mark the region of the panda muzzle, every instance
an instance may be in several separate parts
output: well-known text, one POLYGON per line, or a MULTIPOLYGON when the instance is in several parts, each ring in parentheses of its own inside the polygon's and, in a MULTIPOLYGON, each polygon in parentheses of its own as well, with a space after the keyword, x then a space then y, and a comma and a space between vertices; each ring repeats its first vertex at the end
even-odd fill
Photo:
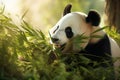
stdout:
POLYGON ((52 42, 55 43, 60 39, 55 38, 51 38, 52 42))

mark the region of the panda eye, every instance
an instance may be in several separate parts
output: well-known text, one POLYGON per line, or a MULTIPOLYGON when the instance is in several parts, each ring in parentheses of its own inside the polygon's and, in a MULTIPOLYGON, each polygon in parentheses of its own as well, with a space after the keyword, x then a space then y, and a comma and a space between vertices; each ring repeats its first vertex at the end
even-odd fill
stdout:
POLYGON ((65 32, 69 32, 68 33, 72 31, 71 28, 72 27, 67 27, 65 30, 65 32))
POLYGON ((67 38, 72 38, 73 34, 72 29, 71 27, 67 27, 66 26, 65 31, 67 38))

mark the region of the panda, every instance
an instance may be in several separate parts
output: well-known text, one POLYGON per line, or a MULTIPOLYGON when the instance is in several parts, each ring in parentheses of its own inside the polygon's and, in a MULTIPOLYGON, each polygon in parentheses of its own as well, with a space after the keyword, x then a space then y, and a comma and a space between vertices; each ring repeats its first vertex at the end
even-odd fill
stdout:
MULTIPOLYGON (((88 15, 84 14, 86 13, 78 12, 71 12, 71 8, 72 6, 73 5, 69 4, 65 7, 63 14, 63 17, 59 20, 55 26, 49 30, 49 35, 50 33, 51 40, 54 45, 61 50, 63 54, 67 54, 71 52, 76 52, 86 54, 90 54, 95 56, 102 57, 107 59, 111 59, 109 58, 114 57, 112 58, 120 57, 120 48, 114 40, 105 33, 105 31, 98 29, 102 29, 101 28, 99 25, 101 20, 99 13, 95 11, 89 11, 88 15), (88 37, 87 39, 84 39, 84 42, 79 44, 80 43, 76 44, 79 45, 83 48, 78 48, 74 43, 74 39, 78 36, 81 35, 88 37), (90 37, 93 36, 96 35, 101 36, 100 38, 90 37), (94 32, 97 30, 99 30, 100 31, 94 32), (110 55, 111 57, 109 57, 107 56, 110 55)), ((118 68, 120 64, 120 60, 118 59, 113 65, 116 67, 114 68, 118 68)), ((95 57, 90 57, 90 59, 94 60, 101 61, 99 58, 95 57)))

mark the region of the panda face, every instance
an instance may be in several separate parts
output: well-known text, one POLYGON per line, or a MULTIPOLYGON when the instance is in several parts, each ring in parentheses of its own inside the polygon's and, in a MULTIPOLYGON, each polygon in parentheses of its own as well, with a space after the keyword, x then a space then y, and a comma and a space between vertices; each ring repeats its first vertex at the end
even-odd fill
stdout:
MULTIPOLYGON (((84 36, 88 36, 89 37, 91 32, 93 28, 93 26, 97 27, 98 26, 100 22, 100 18, 99 14, 95 11, 90 11, 87 16, 86 14, 85 14, 81 12, 72 12, 71 14, 71 9, 72 5, 68 4, 64 9, 63 16, 58 22, 52 29, 50 29, 49 33, 51 37, 51 42, 56 46, 62 50, 62 52, 68 52, 73 50, 75 51, 79 51, 79 49, 75 47, 77 46, 75 45, 74 45, 73 41, 75 37, 79 35, 84 34, 84 36)), ((89 39, 87 39, 86 41, 85 39, 85 43, 79 45, 83 48, 85 48, 89 41, 89 39)))
POLYGON ((62 49, 62 51, 63 51, 67 52, 65 51, 69 50, 70 46, 72 46, 72 44, 70 44, 72 40, 75 36, 79 35, 85 32, 85 27, 86 29, 85 25, 86 25, 85 19, 86 15, 82 13, 70 13, 61 18, 55 26, 51 29, 50 30, 50 34, 53 45, 54 44, 62 49))

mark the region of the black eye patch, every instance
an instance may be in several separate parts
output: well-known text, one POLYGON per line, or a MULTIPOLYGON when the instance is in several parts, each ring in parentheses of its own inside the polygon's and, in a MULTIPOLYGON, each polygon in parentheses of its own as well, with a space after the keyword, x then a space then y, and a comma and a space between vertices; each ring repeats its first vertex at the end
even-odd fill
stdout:
POLYGON ((72 28, 71 27, 67 27, 66 29, 65 27, 65 31, 67 38, 72 38, 73 36, 72 28))

